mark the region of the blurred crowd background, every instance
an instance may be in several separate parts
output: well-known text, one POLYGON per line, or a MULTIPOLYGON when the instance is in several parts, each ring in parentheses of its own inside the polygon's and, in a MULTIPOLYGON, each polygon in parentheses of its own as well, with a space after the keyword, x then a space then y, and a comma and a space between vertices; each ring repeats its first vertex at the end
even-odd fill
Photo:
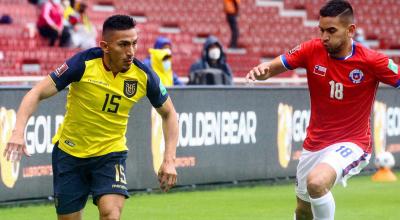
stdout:
MULTIPOLYGON (((173 64, 164 62, 164 67, 173 69, 175 86, 188 83, 194 64, 214 57, 219 60, 217 64, 209 63, 223 69, 229 75, 222 84, 237 84, 253 66, 262 61, 270 59, 281 54, 302 42, 319 36, 318 23, 319 9, 325 0, 242 0, 238 1, 214 0, 44 0, 0 0, 0 77, 9 76, 43 76, 48 74, 79 50, 95 46, 99 40, 103 21, 112 14, 128 14, 134 17, 138 23, 139 35, 137 58, 142 61, 151 57, 150 48, 164 49, 166 52, 160 61, 171 60, 173 64), (166 48, 157 44, 160 37, 168 40, 166 48), (220 52, 209 50, 214 44, 219 46, 220 52), (210 35, 213 39, 211 44, 207 44, 210 35)), ((391 57, 396 63, 400 63, 400 0, 350 0, 355 10, 356 20, 359 29, 355 39, 371 48, 379 50, 391 57)), ((284 73, 281 77, 292 78, 304 77, 304 72, 300 71, 284 73)))

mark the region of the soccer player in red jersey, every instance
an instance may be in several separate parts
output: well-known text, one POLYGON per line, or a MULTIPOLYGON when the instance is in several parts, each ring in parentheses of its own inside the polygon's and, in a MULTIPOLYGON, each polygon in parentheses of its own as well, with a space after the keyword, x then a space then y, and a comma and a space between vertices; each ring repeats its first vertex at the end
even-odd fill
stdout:
POLYGON ((349 177, 357 174, 368 164, 372 148, 370 126, 370 115, 379 81, 400 89, 400 78, 398 74, 398 66, 390 59, 382 54, 364 47, 352 39, 356 31, 352 6, 346 0, 330 0, 320 10, 319 26, 321 37, 303 43, 284 54, 269 62, 262 63, 252 69, 246 76, 247 80, 265 80, 282 72, 300 67, 307 69, 307 78, 311 101, 311 116, 306 138, 304 142, 303 149, 297 169, 296 182, 297 207, 295 213, 297 219, 308 219, 329 220, 334 219, 335 203, 330 189, 337 183, 345 184, 349 177))

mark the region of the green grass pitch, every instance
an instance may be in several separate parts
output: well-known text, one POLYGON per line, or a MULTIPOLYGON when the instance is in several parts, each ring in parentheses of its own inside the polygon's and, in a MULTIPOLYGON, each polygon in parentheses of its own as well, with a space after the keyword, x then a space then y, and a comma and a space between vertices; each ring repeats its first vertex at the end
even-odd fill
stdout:
MULTIPOLYGON (((262 220, 268 219, 275 220, 293 220, 293 212, 295 205, 294 184, 274 185, 259 185, 252 187, 231 187, 208 190, 188 191, 176 191, 165 194, 136 194, 126 201, 123 212, 122 219, 131 220, 262 220)), ((369 176, 354 177, 348 181, 348 187, 336 186, 333 191, 336 202, 336 219, 341 220, 400 220, 400 172, 397 174, 399 181, 392 183, 375 183, 371 181, 369 176)), ((0 208, 0 219, 9 220, 37 219, 39 220, 56 219, 55 211, 52 205, 33 205, 24 207, 0 208)), ((97 209, 89 200, 84 212, 84 220, 98 219, 97 209)))

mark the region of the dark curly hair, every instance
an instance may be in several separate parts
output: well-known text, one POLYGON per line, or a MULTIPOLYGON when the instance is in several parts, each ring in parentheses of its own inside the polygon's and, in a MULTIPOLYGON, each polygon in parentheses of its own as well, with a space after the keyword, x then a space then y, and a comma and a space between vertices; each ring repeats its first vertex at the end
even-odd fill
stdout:
POLYGON ((344 0, 329 0, 320 10, 320 16, 323 17, 335 17, 339 16, 341 20, 344 20, 349 22, 353 22, 354 18, 353 9, 351 5, 348 1, 344 0))

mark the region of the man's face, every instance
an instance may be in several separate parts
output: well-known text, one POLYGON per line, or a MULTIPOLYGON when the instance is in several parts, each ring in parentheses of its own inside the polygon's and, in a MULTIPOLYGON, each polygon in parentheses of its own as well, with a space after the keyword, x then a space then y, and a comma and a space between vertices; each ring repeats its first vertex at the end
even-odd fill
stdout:
POLYGON ((161 49, 170 49, 171 51, 171 45, 169 44, 164 44, 161 49))
POLYGON ((346 22, 341 21, 340 17, 320 17, 319 24, 320 31, 321 37, 322 42, 328 53, 334 55, 339 53, 346 48, 346 42, 350 40, 352 36, 350 25, 346 24, 346 22))
POLYGON ((169 44, 164 44, 161 49, 164 49, 166 52, 167 50, 167 52, 169 56, 170 59, 172 55, 171 45, 169 44))
POLYGON ((105 38, 106 44, 107 46, 103 49, 105 53, 109 56, 110 61, 110 65, 121 72, 127 71, 130 67, 136 51, 137 49, 137 45, 138 35, 136 29, 133 28, 126 30, 110 31, 105 38))

